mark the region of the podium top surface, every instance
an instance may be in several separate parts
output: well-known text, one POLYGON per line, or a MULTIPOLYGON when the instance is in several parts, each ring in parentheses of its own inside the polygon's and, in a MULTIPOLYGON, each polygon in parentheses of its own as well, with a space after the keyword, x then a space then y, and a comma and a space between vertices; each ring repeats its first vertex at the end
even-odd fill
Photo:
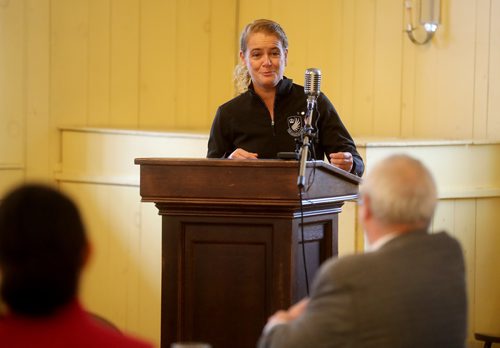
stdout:
MULTIPOLYGON (((209 159, 154 158, 136 158, 135 163, 141 166, 140 190, 143 202, 182 202, 187 200, 191 202, 220 204, 296 205, 299 200, 299 192, 297 184, 299 168, 299 162, 295 161, 275 160, 245 160, 209 159)), ((306 186, 302 194, 303 201, 349 200, 357 197, 358 188, 361 178, 333 166, 323 161, 309 161, 306 167, 306 186)))

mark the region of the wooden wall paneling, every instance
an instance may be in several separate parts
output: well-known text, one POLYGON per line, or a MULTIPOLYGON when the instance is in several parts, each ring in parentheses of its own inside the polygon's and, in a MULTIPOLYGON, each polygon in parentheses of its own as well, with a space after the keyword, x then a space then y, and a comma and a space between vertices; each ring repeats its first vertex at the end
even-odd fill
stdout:
POLYGON ((110 239, 109 229, 110 219, 108 214, 106 214, 107 196, 108 192, 104 187, 94 186, 78 183, 60 183, 60 188, 74 200, 78 207, 85 225, 88 237, 92 247, 92 251, 89 262, 84 270, 81 289, 81 296, 84 303, 91 310, 95 311, 104 316, 121 327, 123 327, 122 319, 114 315, 108 299, 113 296, 115 284, 109 287, 109 267, 108 263, 110 259, 112 242, 110 239))
POLYGON ((496 139, 500 138, 500 55, 500 23, 497 18, 500 18, 500 3, 497 1, 490 1, 490 16, 489 21, 490 25, 489 60, 488 99, 487 129, 486 136, 492 139, 496 139))
POLYGON ((375 4, 375 23, 374 52, 372 59, 374 66, 373 99, 373 128, 372 133, 381 136, 395 137, 400 136, 401 120, 400 122, 401 106, 401 87, 402 47, 402 40, 405 39, 401 30, 403 26, 403 18, 401 10, 401 2, 390 0, 377 0, 375 4))
POLYGON ((197 129, 201 123, 205 124, 209 114, 208 107, 208 97, 207 90, 209 86, 210 50, 210 15, 211 1, 200 1, 191 0, 177 2, 177 17, 176 68, 178 73, 176 77, 176 92, 177 108, 175 112, 177 129, 197 129))
POLYGON ((369 135, 373 134, 374 117, 373 119, 374 103, 374 61, 373 59, 375 51, 375 1, 358 0, 354 0, 354 53, 353 62, 354 66, 353 83, 353 127, 352 132, 358 135, 369 135))
POLYGON ((26 142, 26 178, 33 180, 52 180, 54 166, 58 159, 55 141, 57 134, 50 116, 49 94, 50 78, 50 2, 46 0, 27 0, 25 10, 25 20, 26 37, 25 41, 26 59, 25 69, 26 75, 25 103, 26 107, 26 122, 25 126, 26 142))
POLYGON ((89 15, 88 24, 88 106, 88 126, 106 126, 110 124, 110 102, 111 44, 111 0, 88 0, 88 11, 89 15))
POLYGON ((475 305, 476 309, 475 314, 475 330, 485 332, 497 332, 500 319, 500 254, 499 250, 500 242, 500 234, 498 228, 500 225, 500 216, 497 211, 500 211, 500 197, 478 199, 477 204, 476 233, 476 278, 475 305))
POLYGON ((465 24, 470 22, 473 27, 475 6, 473 1, 449 1, 442 4, 445 16, 449 16, 449 20, 443 19, 443 33, 437 32, 438 64, 439 69, 437 76, 438 98, 434 115, 438 122, 433 128, 442 129, 438 132, 433 132, 436 136, 461 139, 473 137, 473 106, 474 85, 475 33, 465 24), (449 34, 449 41, 440 39, 449 34))
POLYGON ((23 167, 19 167, 3 166, 0 165, 0 202, 5 194, 12 189, 17 185, 21 184, 24 180, 25 172, 23 167))
POLYGON ((138 124, 139 94, 138 84, 139 80, 139 27, 140 9, 139 0, 111 0, 111 49, 110 58, 111 62, 110 91, 110 114, 109 127, 137 128, 138 124))
POLYGON ((356 244, 357 210, 356 202, 346 202, 342 208, 342 211, 339 215, 338 240, 338 250, 339 256, 343 256, 357 252, 356 251, 356 244))
MULTIPOLYGON (((176 69, 176 52, 177 19, 176 12, 177 8, 176 1, 149 0, 141 1, 140 20, 141 25, 140 30, 140 94, 139 129, 170 129, 175 128, 176 118, 175 110, 176 94, 176 80, 183 77, 182 71, 176 69)), ((197 81, 191 81, 194 85, 197 81)))
POLYGON ((428 137, 467 138, 472 137, 472 128, 474 72, 474 31, 463 24, 471 21, 470 13, 474 13, 474 2, 442 2, 442 24, 438 30, 432 43, 417 48, 418 55, 417 62, 418 66, 416 84, 416 130, 415 135, 419 137, 428 137))
POLYGON ((351 130, 348 124, 349 116, 344 114, 344 109, 342 105, 342 96, 345 91, 343 91, 342 78, 342 58, 343 54, 342 43, 342 39, 343 35, 342 30, 342 0, 334 0, 328 2, 330 5, 328 24, 328 29, 330 33, 330 36, 325 43, 330 53, 328 63, 324 63, 324 74, 322 78, 322 85, 327 95, 334 105, 342 120, 348 129, 351 130))
POLYGON ((110 185, 105 186, 83 183, 62 183, 61 188, 73 197, 79 206, 87 228, 93 248, 93 253, 91 262, 85 274, 82 290, 83 301, 91 309, 105 316, 126 331, 142 335, 140 328, 141 319, 150 320, 149 317, 142 318, 140 290, 140 284, 147 283, 141 270, 145 267, 141 252, 143 237, 140 232, 140 212, 139 187, 133 187, 110 185))
POLYGON ((25 140, 24 129, 24 101, 25 76, 24 61, 25 56, 24 45, 25 33, 24 22, 24 13, 25 1, 7 1, 0 4, 0 53, 0 97, 0 164, 14 164, 19 165, 24 164, 24 144, 25 140))
POLYGON ((108 206, 108 215, 114 217, 110 222, 110 240, 116 243, 111 246, 112 258, 110 264, 112 274, 108 286, 112 286, 116 292, 122 292, 124 297, 122 301, 116 303, 116 310, 121 312, 122 308, 118 309, 118 307, 124 307, 125 313, 125 328, 131 332, 138 333, 139 324, 142 319, 139 314, 142 299, 139 295, 140 284, 145 281, 141 270, 144 268, 141 252, 142 236, 140 232, 140 206, 141 202, 136 198, 140 196, 138 187, 113 185, 108 188, 109 205, 108 206), (120 286, 113 286, 114 284, 124 284, 120 286))
MULTIPOLYGON (((153 340, 157 347, 160 347, 161 309, 161 269, 162 265, 161 248, 162 236, 161 238, 162 220, 157 209, 153 203, 141 203, 140 210, 140 230, 141 240, 140 249, 143 279, 139 285, 139 297, 141 301, 139 308, 139 316, 141 320, 138 324, 138 329, 141 334, 153 340)), ((135 201, 141 200, 139 195, 135 201)))
POLYGON ((474 340, 474 314, 475 308, 474 304, 475 292, 476 258, 476 199, 457 199, 452 201, 453 207, 453 226, 448 227, 447 231, 460 241, 463 250, 466 266, 466 274, 468 303, 468 344, 472 344, 474 340))
POLYGON ((435 137, 439 138, 445 136, 448 129, 442 127, 443 122, 441 119, 447 115, 436 115, 439 94, 437 79, 440 73, 438 61, 438 51, 433 41, 424 46, 418 46, 412 43, 410 49, 414 51, 415 55, 415 76, 414 85, 410 87, 410 91, 413 90, 414 96, 414 121, 413 136, 417 137, 435 137))
POLYGON ((488 86, 490 43, 490 35, 491 19, 489 14, 491 9, 491 0, 477 0, 476 4, 474 20, 475 28, 475 47, 474 82, 473 99, 474 103, 473 116, 473 138, 480 139, 486 138, 487 132, 488 98, 488 86))
POLYGON ((354 60, 354 53, 355 55, 354 44, 355 33, 354 14, 355 10, 354 1, 348 0, 341 0, 340 8, 341 12, 341 26, 340 31, 341 33, 339 51, 340 57, 339 83, 340 93, 340 97, 337 101, 337 106, 342 112, 341 116, 343 121, 351 134, 358 136, 359 134, 358 130, 355 126, 354 103, 353 90, 354 92, 354 73, 355 69, 354 60))
POLYGON ((466 274, 468 303, 468 342, 469 346, 474 340, 474 319, 475 305, 474 307, 475 289, 476 261, 476 204, 476 199, 461 199, 455 201, 454 207, 455 217, 455 226, 453 231, 450 231, 461 243, 464 253, 466 265, 466 274))
MULTIPOLYGON (((337 100, 336 96, 340 87, 340 82, 339 78, 340 72, 338 68, 340 56, 339 44, 340 40, 339 35, 339 29, 340 5, 339 1, 331 1, 319 1, 312 6, 306 2, 306 16, 307 21, 299 21, 299 26, 308 28, 305 50, 307 55, 303 66, 299 67, 299 75, 297 75, 297 82, 302 85, 304 84, 304 73, 306 68, 316 67, 320 69, 322 73, 321 91, 325 93, 335 106, 337 100)), ((337 110, 341 116, 340 110, 337 110)))
POLYGON ((309 55, 307 51, 308 49, 308 40, 311 39, 310 34, 315 31, 314 24, 310 22, 309 14, 310 8, 306 2, 298 0, 285 1, 282 0, 278 1, 270 1, 270 9, 271 15, 270 19, 277 21, 284 29, 289 41, 289 53, 287 65, 285 72, 285 76, 291 78, 298 84, 303 85, 304 81, 304 74, 308 64, 309 55))
POLYGON ((208 102, 205 118, 201 118, 198 123, 205 129, 210 129, 217 107, 230 99, 234 96, 233 71, 235 66, 239 63, 239 46, 237 42, 239 39, 239 33, 237 13, 237 1, 231 0, 217 1, 213 1, 210 10, 210 30, 209 65, 208 69, 209 73, 208 80, 207 96, 208 102))
MULTIPOLYGON (((415 135, 415 114, 416 110, 415 106, 416 100, 415 90, 416 80, 416 62, 417 60, 416 49, 414 45, 410 40, 406 34, 403 34, 402 49, 401 92, 401 126, 400 135, 401 137, 410 138, 415 135)), ((406 18, 404 12, 405 11, 403 5, 401 5, 401 11, 403 14, 403 18, 406 18)), ((407 25, 406 20, 403 25, 407 25)), ((403 26, 400 30, 404 30, 403 26)))
POLYGON ((55 0, 50 3, 51 12, 50 17, 51 24, 50 41, 50 112, 55 125, 87 125, 88 91, 88 6, 87 0, 68 1, 64 0, 55 0))
POLYGON ((475 247, 475 228, 476 208, 474 199, 461 200, 455 199, 439 200, 431 228, 432 233, 444 231, 457 238, 461 245, 463 250, 466 268, 467 294, 468 298, 468 341, 469 345, 474 339, 473 334, 474 323, 473 322, 475 278, 476 271, 475 264, 475 256, 476 252, 475 247))
POLYGON ((449 233, 454 230, 454 200, 440 200, 437 205, 435 213, 431 226, 431 231, 436 232, 443 230, 449 232, 449 233))
MULTIPOLYGON (((272 16, 277 14, 271 12, 271 6, 275 0, 236 0, 238 8, 238 27, 237 25, 238 40, 241 32, 246 25, 252 21, 257 19, 264 18, 275 20, 277 19, 272 16)), ((238 47, 239 49, 239 42, 238 47)))

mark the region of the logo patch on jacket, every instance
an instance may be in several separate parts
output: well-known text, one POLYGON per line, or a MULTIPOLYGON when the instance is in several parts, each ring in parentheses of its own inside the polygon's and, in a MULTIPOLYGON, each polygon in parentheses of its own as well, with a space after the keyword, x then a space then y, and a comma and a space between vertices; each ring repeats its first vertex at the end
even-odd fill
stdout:
POLYGON ((290 135, 294 137, 300 137, 303 126, 303 120, 301 116, 299 115, 295 115, 297 116, 291 116, 287 117, 288 128, 287 130, 290 135))

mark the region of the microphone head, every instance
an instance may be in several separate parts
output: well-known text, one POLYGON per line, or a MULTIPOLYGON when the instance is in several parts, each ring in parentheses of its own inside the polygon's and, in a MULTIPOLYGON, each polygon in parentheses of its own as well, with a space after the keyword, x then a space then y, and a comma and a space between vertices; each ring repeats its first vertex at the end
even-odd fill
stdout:
POLYGON ((320 93, 321 77, 321 72, 319 69, 315 68, 308 68, 305 72, 305 77, 304 90, 306 95, 311 96, 318 97, 320 93))

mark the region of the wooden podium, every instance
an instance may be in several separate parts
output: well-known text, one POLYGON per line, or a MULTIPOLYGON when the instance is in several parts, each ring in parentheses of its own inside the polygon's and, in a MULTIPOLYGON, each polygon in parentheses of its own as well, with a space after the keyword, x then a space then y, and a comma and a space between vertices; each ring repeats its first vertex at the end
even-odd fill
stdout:
MULTIPOLYGON (((269 315, 292 304, 306 295, 306 287, 303 257, 300 198, 297 186, 298 162, 273 160, 178 159, 158 158, 138 158, 134 162, 140 166, 140 192, 143 202, 155 202, 162 219, 162 270, 161 347, 168 348, 174 341, 202 341, 210 343, 213 348, 254 348, 269 315)), ((338 254, 338 215, 345 200, 355 199, 361 179, 326 163, 319 162, 307 162, 306 189, 302 197, 305 259, 310 284, 317 269, 323 261, 338 254)))

